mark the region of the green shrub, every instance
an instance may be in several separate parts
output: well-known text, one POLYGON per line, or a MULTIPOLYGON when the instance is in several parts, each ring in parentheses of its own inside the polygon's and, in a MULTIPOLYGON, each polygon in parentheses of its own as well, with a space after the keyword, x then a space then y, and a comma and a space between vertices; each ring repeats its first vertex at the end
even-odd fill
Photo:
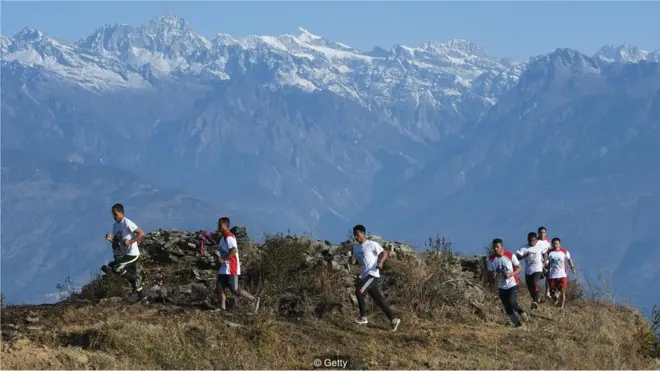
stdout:
POLYGON ((128 282, 123 278, 112 275, 106 275, 96 274, 94 278, 88 283, 82 287, 79 293, 74 294, 75 298, 89 300, 98 300, 104 298, 121 296, 128 282))

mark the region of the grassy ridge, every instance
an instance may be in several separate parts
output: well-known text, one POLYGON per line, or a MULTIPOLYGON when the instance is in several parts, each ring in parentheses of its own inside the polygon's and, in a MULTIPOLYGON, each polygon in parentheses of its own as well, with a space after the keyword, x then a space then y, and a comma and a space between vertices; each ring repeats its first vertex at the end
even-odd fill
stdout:
MULTIPOLYGON (((489 369, 658 369, 660 363, 650 356, 657 345, 655 335, 648 322, 634 309, 605 302, 584 299, 576 289, 563 313, 546 302, 531 318, 525 329, 512 329, 492 288, 482 288, 482 296, 465 294, 464 287, 456 284, 460 266, 450 251, 419 254, 401 254, 387 262, 383 273, 387 278, 383 290, 402 319, 399 331, 392 333, 383 314, 367 299, 370 325, 360 327, 353 322, 357 312, 343 283, 345 273, 322 264, 313 266, 305 265, 305 252, 310 247, 306 240, 276 236, 268 239, 258 252, 244 250, 251 260, 245 274, 246 289, 259 292, 263 299, 262 310, 256 314, 247 314, 248 305, 239 301, 234 312, 221 313, 169 304, 127 305, 114 300, 65 302, 56 305, 8 307, 2 310, 2 369, 35 368, 62 369, 161 369, 227 368, 240 369, 311 369, 315 358, 340 355, 349 359, 348 369, 470 368, 489 369)), ((110 295, 98 289, 87 291, 88 300, 110 295)), ((530 298, 522 289, 519 301, 524 308, 529 308, 530 298)), ((145 273, 162 266, 144 266, 145 273)), ((105 290, 119 290, 106 282, 105 290)))

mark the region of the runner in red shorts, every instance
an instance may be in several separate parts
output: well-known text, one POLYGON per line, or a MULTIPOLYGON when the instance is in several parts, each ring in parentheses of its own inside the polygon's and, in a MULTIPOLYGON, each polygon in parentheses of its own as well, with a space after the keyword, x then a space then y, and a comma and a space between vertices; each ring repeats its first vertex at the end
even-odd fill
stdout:
POLYGON ((551 295, 556 298, 555 304, 558 305, 561 298, 561 304, 560 306, 563 310, 566 298, 566 291, 568 284, 568 276, 565 261, 569 261, 568 262, 574 275, 575 273, 575 268, 569 252, 561 246, 561 240, 558 238, 552 238, 552 250, 549 252, 547 261, 548 267, 548 275, 550 291, 551 295), (561 292, 561 297, 557 296, 559 289, 561 292))

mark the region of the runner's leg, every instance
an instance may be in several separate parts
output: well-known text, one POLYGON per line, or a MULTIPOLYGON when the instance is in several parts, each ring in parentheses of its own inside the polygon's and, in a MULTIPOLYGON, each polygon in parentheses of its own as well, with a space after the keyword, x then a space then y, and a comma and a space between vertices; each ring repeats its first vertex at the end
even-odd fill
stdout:
POLYGON ((228 276, 226 275, 218 274, 216 282, 216 290, 215 288, 216 295, 216 299, 219 298, 221 303, 221 309, 226 311, 226 296, 225 289, 229 288, 228 276))
POLYGON ((389 305, 384 298, 381 293, 379 287, 380 280, 374 277, 373 282, 367 287, 367 291, 377 305, 378 305, 388 318, 391 322, 395 318, 393 313, 389 305))
POLYGON ((541 290, 540 283, 541 278, 542 274, 541 272, 537 272, 532 275, 534 293, 533 291, 533 301, 538 304, 540 301, 541 290))
POLYGON ((355 293, 358 303, 359 315, 360 319, 365 317, 365 296, 367 292, 366 290, 373 280, 373 276, 368 276, 362 279, 357 280, 356 284, 355 293))
POLYGON ((534 302, 534 300, 534 276, 532 275, 525 275, 525 280, 526 286, 531 297, 534 302))
POLYGON ((511 298, 512 291, 516 287, 508 289, 499 289, 499 296, 504 307, 506 313, 511 320, 515 326, 520 326, 521 323, 515 313, 514 307, 512 303, 511 298))

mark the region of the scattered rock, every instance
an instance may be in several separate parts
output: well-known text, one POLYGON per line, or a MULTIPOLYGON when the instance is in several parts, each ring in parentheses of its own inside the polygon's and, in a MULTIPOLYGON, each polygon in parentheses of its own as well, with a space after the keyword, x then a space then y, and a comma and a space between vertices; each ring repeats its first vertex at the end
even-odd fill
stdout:
POLYGON ((110 297, 108 298, 102 298, 100 301, 100 303, 115 303, 123 301, 121 297, 110 297))
POLYGON ((436 359, 432 359, 427 362, 427 365, 429 369, 436 369, 440 368, 440 362, 436 359))
MULTIPOLYGON (((191 232, 168 229, 161 229, 147 234, 140 246, 145 262, 157 267, 143 276, 147 297, 151 300, 190 305, 200 305, 212 295, 218 267, 217 259, 214 253, 217 247, 212 245, 207 245, 207 255, 200 252, 200 232, 191 232)), ((307 245, 304 259, 306 267, 323 267, 340 273, 342 277, 338 283, 346 288, 348 299, 357 306, 357 299, 354 294, 356 268, 349 264, 355 242, 352 238, 337 245, 328 240, 313 240, 305 236, 288 237, 307 245)), ((484 267, 481 263, 485 261, 483 257, 460 257, 455 264, 447 268, 451 270, 448 276, 455 278, 445 285, 453 287, 469 301, 478 304, 483 302, 484 294, 479 287, 474 285, 471 281, 482 274, 484 267)), ((235 235, 241 252, 241 263, 246 271, 258 255, 263 253, 261 246, 250 241, 247 229, 239 225, 231 228, 231 232, 235 235)), ((379 243, 390 253, 392 259, 407 258, 416 258, 414 246, 398 241, 387 241, 380 236, 372 235, 370 239, 379 243)), ((302 305, 299 298, 283 297, 277 305, 287 307, 294 311, 302 305)), ((112 298, 104 301, 119 299, 112 298)))
POLYGON ((26 319, 26 322, 31 323, 37 323, 39 322, 39 318, 37 317, 32 317, 28 316, 26 319))
POLYGON ((11 348, 14 350, 20 350, 30 345, 30 340, 26 338, 20 338, 12 343, 11 348))
POLYGON ((43 326, 27 326, 26 329, 30 331, 41 331, 43 328, 43 326))
POLYGON ((233 328, 241 328, 245 327, 244 325, 237 323, 226 320, 224 320, 224 323, 230 327, 233 328))

